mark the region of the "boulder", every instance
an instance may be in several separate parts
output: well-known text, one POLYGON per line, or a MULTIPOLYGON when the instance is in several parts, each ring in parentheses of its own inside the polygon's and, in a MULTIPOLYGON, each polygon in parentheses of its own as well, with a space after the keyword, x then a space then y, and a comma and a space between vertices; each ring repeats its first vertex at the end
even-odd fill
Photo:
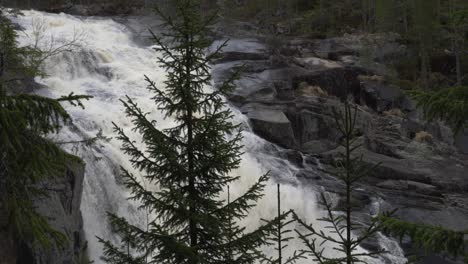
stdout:
POLYGON ((323 70, 313 71, 306 73, 301 73, 297 75, 292 78, 293 87, 299 88, 299 84, 304 82, 310 85, 314 86, 318 86, 329 94, 341 98, 346 98, 350 94, 358 98, 360 90, 360 82, 357 77, 365 72, 362 69, 354 67, 340 67, 336 68, 331 68, 323 70))
POLYGON ((362 102, 374 110, 378 112, 382 112, 397 108, 401 109, 403 104, 404 96, 399 87, 392 85, 386 84, 382 81, 370 79, 365 79, 360 77, 362 90, 361 94, 362 102))
POLYGON ((258 109, 247 113, 247 115, 251 122, 253 131, 259 135, 272 142, 284 147, 291 148, 296 148, 296 143, 291 123, 286 116, 282 111, 274 110, 262 109, 258 109))
POLYGON ((406 47, 400 44, 400 36, 395 33, 378 33, 374 34, 345 34, 344 36, 320 40, 316 40, 314 50, 317 55, 322 58, 332 60, 337 60, 344 56, 354 55, 358 56, 363 60, 382 62, 390 62, 403 56, 406 52, 406 47))
MULTIPOLYGON (((263 61, 248 61, 249 72, 243 74, 242 81, 235 92, 242 95, 241 111, 249 116, 254 133, 289 150, 267 153, 294 164, 299 182, 312 188, 334 195, 334 205, 339 210, 344 208, 342 202, 344 186, 332 173, 337 159, 342 158, 344 149, 338 146, 342 135, 337 131, 334 116, 334 110, 343 110, 341 99, 350 99, 350 93, 358 110, 355 146, 362 145, 356 150, 354 158, 362 157, 363 163, 372 168, 368 177, 356 184, 354 200, 356 206, 355 217, 358 223, 369 223, 370 215, 399 208, 398 217, 408 221, 439 225, 450 228, 459 229, 466 226, 468 219, 468 160, 454 149, 451 130, 441 122, 426 122, 420 110, 416 109, 414 102, 407 98, 399 85, 387 83, 383 77, 387 73, 381 62, 393 60, 404 52, 404 48, 391 38, 386 46, 386 38, 382 36, 368 55, 372 63, 364 64, 362 50, 367 45, 363 37, 346 36, 341 39, 289 41, 296 51, 290 59, 283 58, 281 64, 267 64, 263 61), (421 130, 433 136, 431 140, 422 140, 421 130), (266 87, 274 87, 273 93, 266 87)), ((429 256, 419 263, 443 263, 438 256, 429 256)), ((459 135, 458 146, 468 146, 465 136, 459 135)), ((410 255, 413 249, 410 244, 403 249, 410 255)))

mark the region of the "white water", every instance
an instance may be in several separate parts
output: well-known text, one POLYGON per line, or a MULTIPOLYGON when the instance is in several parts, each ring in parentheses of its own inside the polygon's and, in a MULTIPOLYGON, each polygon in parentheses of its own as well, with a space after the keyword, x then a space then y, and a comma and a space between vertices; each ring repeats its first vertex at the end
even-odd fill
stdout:
MULTIPOLYGON (((150 100, 143 76, 145 74, 162 87, 164 73, 156 62, 157 55, 151 47, 143 47, 132 41, 132 35, 127 27, 110 19, 88 18, 79 18, 62 14, 58 15, 26 10, 25 15, 14 19, 24 28, 27 35, 31 36, 33 32, 33 21, 44 21, 46 26, 44 47, 51 34, 57 40, 70 40, 73 36, 73 32, 86 32, 82 47, 71 52, 63 53, 46 61, 44 69, 48 76, 36 80, 48 87, 37 92, 45 96, 56 97, 72 93, 92 95, 94 98, 85 103, 86 110, 66 105, 73 118, 74 126, 65 128, 54 140, 61 141, 79 140, 94 136, 100 130, 108 137, 114 136, 112 121, 124 128, 131 138, 138 139, 138 135, 131 131, 131 124, 124 114, 122 104, 118 101, 127 95, 134 99, 144 111, 151 112, 150 116, 157 121, 158 127, 167 127, 173 125, 172 119, 163 119, 161 114, 150 100)), ((82 207, 85 230, 88 242, 91 259, 100 264, 101 246, 96 240, 97 236, 117 241, 111 232, 105 214, 110 211, 126 217, 129 221, 141 225, 145 224, 146 216, 143 212, 137 211, 135 205, 126 200, 130 194, 118 184, 119 165, 131 170, 129 160, 120 150, 120 142, 113 138, 108 142, 102 141, 93 148, 68 148, 84 159, 87 165, 86 169, 82 207)), ((292 209, 309 222, 321 216, 321 212, 316 208, 316 194, 309 186, 300 186, 295 177, 297 169, 287 162, 268 154, 266 147, 275 148, 249 131, 248 123, 242 114, 233 108, 236 121, 244 123, 246 130, 244 137, 245 153, 241 166, 233 174, 242 176, 238 184, 231 187, 233 195, 240 194, 257 180, 259 176, 270 170, 283 181, 281 201, 283 209, 292 209)), ((273 218, 276 212, 276 187, 273 180, 265 191, 266 195, 244 223, 249 229, 258 226, 261 218, 273 218)), ((31 45, 32 39, 21 33, 19 41, 23 45, 31 45)), ((300 248, 300 241, 290 244, 291 249, 300 248)))

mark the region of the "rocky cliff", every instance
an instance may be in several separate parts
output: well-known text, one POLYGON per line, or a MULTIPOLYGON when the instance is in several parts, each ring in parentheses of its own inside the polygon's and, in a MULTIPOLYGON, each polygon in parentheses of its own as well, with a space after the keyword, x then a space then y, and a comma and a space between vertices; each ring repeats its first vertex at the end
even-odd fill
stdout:
POLYGON ((67 166, 66 174, 61 177, 42 183, 42 187, 48 191, 48 196, 35 201, 38 211, 48 219, 52 227, 66 236, 68 241, 65 245, 55 245, 50 249, 46 249, 35 247, 29 241, 15 241, 8 236, 5 232, 0 233, 0 264, 54 264, 85 263, 86 255, 86 245, 83 228, 83 223, 80 209, 83 186, 84 174, 84 165, 80 163, 72 162, 67 166))
MULTIPOLYGON (((303 183, 341 197, 344 189, 333 176, 327 173, 329 167, 343 151, 338 145, 339 133, 334 129, 333 110, 341 107, 340 101, 349 95, 358 108, 359 141, 362 145, 359 151, 364 161, 371 165, 380 164, 377 170, 359 186, 354 196, 357 207, 357 222, 369 222, 371 214, 399 208, 398 216, 405 220, 443 226, 459 230, 468 228, 468 157, 460 151, 467 150, 466 137, 460 135, 455 141, 451 130, 441 122, 429 123, 424 120, 421 112, 404 93, 405 87, 382 77, 389 72, 384 63, 396 59, 407 51, 396 35, 350 35, 338 38, 315 40, 296 38, 283 38, 281 48, 273 52, 268 43, 270 38, 256 34, 255 25, 237 23, 229 26, 231 30, 222 25, 217 31, 217 38, 232 38, 223 56, 213 68, 217 83, 237 67, 245 66, 235 91, 227 99, 248 117, 252 128, 259 136, 283 148, 276 155, 290 161, 299 168, 298 176, 303 183)), ((53 192, 49 198, 38 203, 39 208, 50 217, 55 227, 67 234, 71 242, 64 250, 55 249, 50 252, 33 251, 29 245, 17 245, 6 239, 1 239, 0 250, 4 249, 5 259, 11 259, 13 264, 18 255, 28 257, 22 263, 60 263, 69 263, 70 258, 80 258, 83 247, 82 225, 79 207, 83 177, 83 167, 72 165, 67 176, 47 185, 53 192)), ((87 15, 125 13, 113 8, 116 2, 103 0, 95 2, 103 9, 62 1, 49 1, 57 4, 55 8, 49 3, 40 8, 56 12, 65 10, 70 13, 87 15)), ((452 263, 431 255, 418 263, 452 263)), ((408 240, 404 245, 408 255, 417 253, 408 240)), ((342 203, 338 202, 335 209, 342 209, 342 203)), ((370 242, 367 247, 376 247, 370 242)))
MULTIPOLYGON (((334 127, 334 109, 340 109, 343 98, 351 99, 359 110, 357 115, 359 152, 365 162, 371 165, 381 164, 355 191, 356 222, 368 222, 372 214, 398 208, 398 217, 413 222, 438 225, 457 230, 466 230, 468 221, 468 157, 461 152, 467 145, 455 143, 452 130, 441 122, 427 123, 421 112, 405 94, 405 87, 383 78, 389 72, 384 63, 396 59, 406 52, 405 46, 399 43, 398 35, 349 35, 337 38, 316 40, 293 38, 284 38, 282 48, 272 54, 267 37, 256 34, 254 25, 240 24, 227 26, 232 29, 230 37, 231 41, 223 56, 213 68, 219 82, 233 70, 243 65, 244 70, 235 90, 228 99, 249 118, 252 129, 263 138, 284 148, 278 155, 289 160, 301 170, 297 175, 304 183, 340 197, 344 194, 344 187, 331 175, 327 173, 336 158, 344 152, 338 144, 340 134, 334 127)), ((417 263, 453 263, 434 256, 429 256, 417 263)), ((417 249, 411 248, 410 240, 402 244, 408 255, 417 254, 417 249)), ((226 24, 219 36, 226 37, 226 24)), ((343 209, 343 204, 338 202, 335 209, 343 209)), ((377 247, 376 243, 368 243, 367 247, 377 247)))

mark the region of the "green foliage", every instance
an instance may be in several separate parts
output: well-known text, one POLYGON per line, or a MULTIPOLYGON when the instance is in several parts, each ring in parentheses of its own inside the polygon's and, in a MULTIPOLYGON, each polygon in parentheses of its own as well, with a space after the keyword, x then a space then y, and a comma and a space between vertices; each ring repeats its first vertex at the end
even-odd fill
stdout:
POLYGON ((18 47, 16 42, 17 34, 13 26, 9 20, 1 14, 0 16, 0 48, 2 56, 1 59, 1 81, 3 88, 9 88, 13 83, 21 78, 31 78, 41 74, 38 67, 34 67, 32 63, 38 55, 38 51, 26 46, 27 47, 18 47))
POLYGON ((386 32, 392 32, 396 30, 399 22, 397 18, 401 15, 400 10, 401 12, 401 1, 397 0, 375 0, 375 21, 376 27, 375 25, 376 30, 386 32))
POLYGON ((160 130, 155 121, 129 97, 122 101, 126 114, 132 121, 135 130, 142 135, 142 147, 136 145, 135 141, 127 136, 124 130, 115 125, 115 130, 122 145, 122 150, 131 157, 130 162, 152 189, 144 187, 138 177, 122 167, 124 185, 130 190, 132 200, 138 201, 141 209, 149 215, 149 221, 146 229, 135 226, 124 218, 111 213, 109 217, 114 230, 121 240, 120 246, 99 238, 105 249, 103 259, 110 263, 253 263, 258 256, 257 248, 265 243, 266 236, 273 230, 271 223, 251 232, 246 232, 244 227, 237 225, 238 221, 246 217, 249 211, 263 195, 263 190, 268 179, 265 175, 245 193, 236 199, 226 201, 221 198, 222 191, 239 178, 228 174, 239 166, 241 157, 241 133, 239 125, 232 123, 232 113, 226 106, 223 95, 232 90, 236 73, 213 91, 206 91, 205 87, 211 84, 210 63, 217 58, 224 44, 211 54, 205 55, 212 42, 206 37, 207 29, 217 14, 201 16, 198 2, 193 0, 176 0, 175 15, 170 17, 160 8, 155 9, 166 23, 167 33, 160 36, 152 35, 160 55, 158 62, 166 71, 165 90, 161 89, 147 77, 148 88, 154 95, 152 99, 165 116, 174 118, 176 126, 160 130))
POLYGON ((32 69, 23 63, 28 55, 27 48, 17 48, 16 35, 10 22, 2 16, 0 20, 0 136, 0 208, 5 217, 5 221, 0 223, 0 228, 8 229, 15 238, 20 239, 30 240, 46 248, 52 247, 52 241, 62 244, 66 242, 66 237, 50 227, 46 218, 36 212, 33 201, 47 196, 47 192, 41 188, 40 184, 48 179, 64 175, 67 161, 75 158, 63 151, 50 141, 44 138, 46 134, 58 132, 62 123, 70 121, 70 117, 59 102, 69 102, 73 104, 82 106, 80 100, 90 98, 86 96, 76 95, 71 94, 58 99, 52 99, 34 95, 9 92, 11 77, 16 75, 27 76, 33 76, 37 73, 36 69, 32 69))
POLYGON ((455 258, 459 256, 464 258, 466 263, 468 263, 468 240, 464 237, 468 234, 468 230, 459 232, 451 230, 438 226, 434 226, 412 223, 400 220, 387 215, 381 215, 376 218, 382 225, 382 230, 387 233, 395 236, 402 240, 405 236, 409 236, 416 247, 419 247, 425 249, 427 253, 447 253, 455 258))
POLYGON ((349 102, 345 101, 344 107, 344 111, 340 113, 335 112, 336 126, 343 136, 343 140, 340 145, 344 148, 344 157, 337 162, 337 170, 335 173, 336 177, 344 183, 346 187, 345 214, 336 214, 333 210, 332 205, 327 199, 324 193, 321 194, 321 203, 327 211, 326 216, 317 220, 326 224, 325 228, 329 230, 328 234, 322 230, 318 230, 311 224, 307 223, 294 214, 294 219, 298 221, 303 230, 297 228, 296 232, 306 248, 304 252, 309 255, 313 255, 314 260, 321 264, 330 263, 336 264, 341 263, 345 263, 349 264, 365 261, 364 258, 374 257, 386 252, 383 250, 372 251, 367 253, 361 253, 357 252, 358 247, 365 241, 372 237, 381 230, 379 223, 375 221, 359 230, 352 221, 353 205, 351 198, 354 184, 368 175, 376 167, 369 167, 362 162, 362 157, 355 155, 355 151, 361 146, 356 143, 355 137, 356 133, 355 128, 356 124, 357 108, 353 109, 349 102), (338 251, 331 256, 324 253, 325 247, 338 251), (360 234, 356 237, 352 236, 356 233, 360 234))
POLYGON ((439 119, 447 122, 454 128, 455 132, 458 132, 466 126, 468 121, 468 87, 454 87, 442 89, 438 91, 415 90, 407 91, 407 92, 417 103, 418 107, 422 108, 427 119, 431 120, 435 120, 439 119))
POLYGON ((268 239, 268 246, 276 246, 275 249, 278 253, 276 257, 268 256, 261 254, 260 263, 271 264, 293 264, 302 259, 306 259, 306 251, 294 251, 291 256, 284 256, 283 252, 288 246, 288 242, 296 238, 292 234, 292 230, 287 227, 296 222, 294 218, 290 220, 287 218, 294 213, 292 210, 286 212, 282 212, 281 205, 280 184, 277 184, 277 216, 273 221, 262 220, 267 223, 271 223, 275 231, 270 236, 268 239))

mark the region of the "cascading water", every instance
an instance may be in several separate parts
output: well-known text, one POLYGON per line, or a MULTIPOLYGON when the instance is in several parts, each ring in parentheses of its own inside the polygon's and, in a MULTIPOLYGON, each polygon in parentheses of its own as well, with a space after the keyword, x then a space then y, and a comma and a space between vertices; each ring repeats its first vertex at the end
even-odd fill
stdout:
MULTIPOLYGON (((86 110, 75 107, 65 106, 73 118, 74 124, 65 128, 53 139, 61 142, 76 141, 95 136, 100 130, 106 136, 110 137, 114 135, 112 121, 124 128, 131 137, 138 139, 138 134, 131 131, 132 125, 123 113, 123 105, 118 101, 127 95, 132 98, 146 111, 151 111, 151 116, 161 128, 168 127, 174 124, 170 118, 164 119, 151 100, 143 76, 147 75, 162 87, 162 82, 165 74, 156 62, 157 53, 150 47, 136 44, 129 28, 111 19, 91 18, 83 18, 60 14, 50 14, 34 11, 25 11, 23 15, 13 19, 25 29, 18 39, 22 45, 31 45, 37 28, 34 24, 41 20, 47 30, 42 31, 42 46, 49 46, 51 37, 60 44, 60 40, 68 41, 75 37, 77 32, 83 32, 85 36, 80 47, 71 52, 65 52, 46 60, 44 67, 47 76, 36 80, 47 87, 36 92, 44 96, 57 97, 71 93, 92 95, 94 98, 84 103, 86 110)), ((63 146, 81 157, 86 163, 85 185, 81 209, 91 259, 100 264, 101 246, 94 237, 98 236, 117 241, 110 230, 105 212, 110 211, 126 217, 131 222, 145 225, 147 217, 145 213, 137 210, 135 205, 127 200, 129 194, 119 183, 120 166, 131 169, 128 159, 120 150, 120 142, 114 138, 107 141, 101 141, 91 147, 63 146)), ((231 187, 233 196, 241 194, 265 172, 270 171, 284 183, 282 189, 282 207, 292 209, 309 222, 319 217, 321 213, 316 207, 316 194, 312 187, 299 184, 295 176, 297 169, 287 161, 275 156, 271 150, 277 148, 250 132, 247 120, 239 111, 233 109, 236 121, 245 124, 244 140, 245 152, 240 168, 233 173, 242 177, 237 185, 231 187)), ((258 226, 261 218, 271 218, 275 216, 276 210, 275 186, 273 182, 265 191, 266 195, 248 218, 242 223, 251 228, 258 226)), ((291 249, 300 248, 300 242, 296 241, 289 245, 291 249)), ((393 263, 402 263, 402 259, 395 257, 393 263)))

